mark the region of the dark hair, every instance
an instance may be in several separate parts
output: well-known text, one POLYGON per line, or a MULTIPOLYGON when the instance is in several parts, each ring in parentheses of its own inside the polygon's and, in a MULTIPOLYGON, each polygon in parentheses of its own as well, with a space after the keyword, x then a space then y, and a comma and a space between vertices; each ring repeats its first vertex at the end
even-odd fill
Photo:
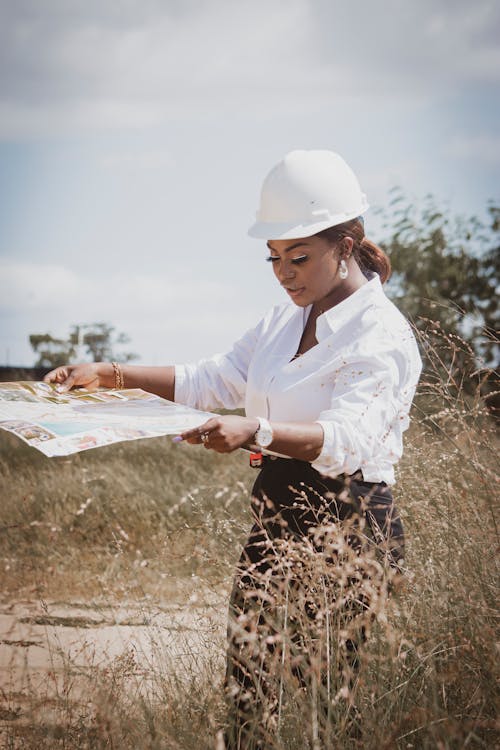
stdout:
POLYGON ((345 237, 350 237, 354 243, 352 252, 354 257, 363 273, 372 272, 376 272, 380 277, 382 284, 389 279, 391 272, 391 264, 388 257, 381 248, 365 237, 364 228, 362 220, 357 218, 342 224, 328 228, 320 232, 315 235, 333 243, 337 242, 345 237))

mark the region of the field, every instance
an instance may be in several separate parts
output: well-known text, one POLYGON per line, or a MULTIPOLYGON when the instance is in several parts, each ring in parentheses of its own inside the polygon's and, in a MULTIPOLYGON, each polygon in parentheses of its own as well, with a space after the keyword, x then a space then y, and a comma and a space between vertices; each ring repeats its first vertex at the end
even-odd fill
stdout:
MULTIPOLYGON (((246 453, 218 456, 201 448, 173 445, 168 438, 112 446, 63 459, 47 459, 6 434, 0 434, 0 568, 2 572, 0 690, 0 747, 10 750, 112 748, 141 750, 222 748, 225 711, 223 692, 226 611, 233 569, 250 524, 249 493, 256 472, 247 466, 246 453)), ((271 750, 327 747, 400 748, 493 748, 498 742, 496 675, 496 559, 498 543, 494 468, 497 444, 494 427, 480 400, 441 386, 441 409, 431 408, 429 382, 418 400, 394 491, 407 534, 406 580, 374 614, 376 621, 371 631, 356 688, 357 732, 347 720, 353 709, 354 696, 336 696, 326 743, 314 696, 289 686, 285 691, 280 735, 267 745, 271 750)))

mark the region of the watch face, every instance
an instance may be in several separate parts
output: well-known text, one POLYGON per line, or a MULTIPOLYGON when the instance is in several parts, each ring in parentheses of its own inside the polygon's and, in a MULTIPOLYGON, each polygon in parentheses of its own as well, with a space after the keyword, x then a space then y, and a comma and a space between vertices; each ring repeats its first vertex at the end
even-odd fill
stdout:
POLYGON ((266 447, 270 445, 273 439, 273 435, 272 430, 263 426, 257 431, 256 436, 256 440, 258 444, 262 447, 266 447))

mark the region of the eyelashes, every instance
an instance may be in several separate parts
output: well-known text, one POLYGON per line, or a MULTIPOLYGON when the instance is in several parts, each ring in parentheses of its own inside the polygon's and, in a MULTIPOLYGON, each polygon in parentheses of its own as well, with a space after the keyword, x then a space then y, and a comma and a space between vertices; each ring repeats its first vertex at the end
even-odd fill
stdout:
MULTIPOLYGON (((307 255, 303 255, 292 259, 291 263, 295 265, 299 265, 302 264, 308 260, 308 256, 307 255)), ((266 261, 271 263, 273 264, 278 261, 280 260, 280 256, 273 256, 271 255, 266 258, 266 261)))

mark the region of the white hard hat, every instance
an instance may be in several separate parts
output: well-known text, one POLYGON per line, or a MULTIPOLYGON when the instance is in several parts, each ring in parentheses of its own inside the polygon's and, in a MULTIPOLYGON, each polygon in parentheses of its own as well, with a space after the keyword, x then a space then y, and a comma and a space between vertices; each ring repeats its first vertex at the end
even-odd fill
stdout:
POLYGON ((248 231, 249 236, 264 239, 292 239, 310 236, 327 228, 346 222, 359 216, 369 208, 367 200, 352 169, 338 154, 327 150, 295 150, 288 153, 269 173, 265 179, 262 187, 260 205, 256 215, 257 220, 248 231))

